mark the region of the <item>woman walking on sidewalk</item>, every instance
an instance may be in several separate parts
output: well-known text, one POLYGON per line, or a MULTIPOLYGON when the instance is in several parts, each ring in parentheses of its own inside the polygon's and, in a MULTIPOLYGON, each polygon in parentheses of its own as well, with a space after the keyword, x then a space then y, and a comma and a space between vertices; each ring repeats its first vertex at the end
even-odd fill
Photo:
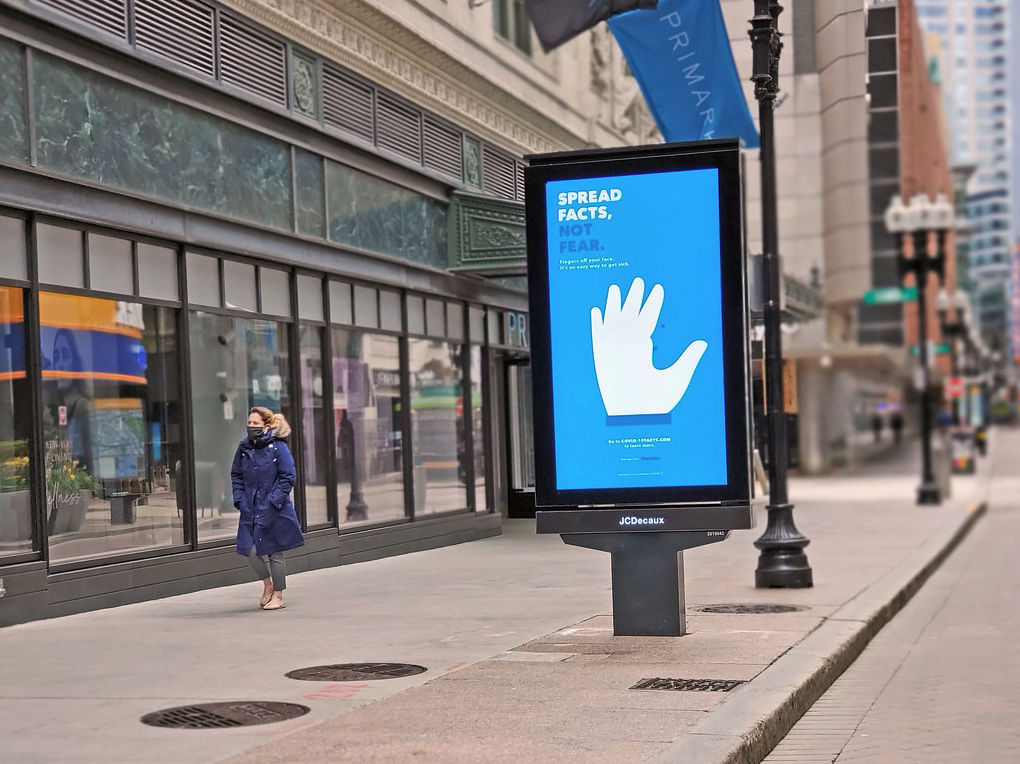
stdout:
POLYGON ((265 586, 258 605, 265 610, 283 609, 282 593, 286 587, 284 552, 303 545, 304 540, 290 494, 296 478, 294 460, 285 441, 291 430, 284 416, 263 407, 250 408, 247 426, 248 434, 238 445, 232 464, 231 477, 234 505, 240 512, 236 545, 236 552, 245 557, 265 586))

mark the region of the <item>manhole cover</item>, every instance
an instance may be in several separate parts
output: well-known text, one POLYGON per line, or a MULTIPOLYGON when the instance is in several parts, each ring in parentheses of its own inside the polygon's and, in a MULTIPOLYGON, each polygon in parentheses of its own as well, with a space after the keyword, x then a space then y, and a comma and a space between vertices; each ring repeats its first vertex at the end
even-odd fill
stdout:
POLYGON ((167 728, 207 729, 257 725, 283 721, 301 716, 309 712, 309 708, 302 705, 278 702, 254 701, 238 701, 200 704, 170 708, 148 714, 141 718, 141 722, 151 726, 167 728))
POLYGON ((419 674, 427 671, 426 667, 411 664, 393 663, 350 663, 319 666, 299 669, 288 672, 285 676, 293 679, 315 681, 343 682, 398 678, 419 674))
POLYGON ((691 679, 654 678, 641 680, 638 684, 631 687, 632 690, 660 690, 683 691, 699 691, 704 692, 708 691, 727 692, 744 683, 742 680, 691 679))
POLYGON ((718 605, 710 605, 696 608, 699 612, 719 614, 772 614, 804 611, 808 608, 803 606, 772 604, 722 604, 718 605))

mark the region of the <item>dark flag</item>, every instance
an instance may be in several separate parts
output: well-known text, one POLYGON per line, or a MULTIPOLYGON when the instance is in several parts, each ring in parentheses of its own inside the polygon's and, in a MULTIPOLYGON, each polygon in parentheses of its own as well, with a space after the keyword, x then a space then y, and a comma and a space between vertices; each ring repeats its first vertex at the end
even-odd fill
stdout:
POLYGON ((564 43, 586 30, 616 14, 642 8, 655 8, 659 0, 524 0, 527 10, 540 42, 546 52, 564 43))

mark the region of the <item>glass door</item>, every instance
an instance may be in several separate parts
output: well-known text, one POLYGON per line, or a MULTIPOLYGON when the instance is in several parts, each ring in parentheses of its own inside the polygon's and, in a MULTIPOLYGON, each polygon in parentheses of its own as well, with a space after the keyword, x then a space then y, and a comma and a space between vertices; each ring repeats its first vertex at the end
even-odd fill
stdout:
POLYGON ((509 483, 508 488, 508 513, 510 517, 534 517, 535 509, 534 482, 534 447, 532 417, 532 390, 530 366, 527 358, 508 358, 506 365, 507 422, 509 483))

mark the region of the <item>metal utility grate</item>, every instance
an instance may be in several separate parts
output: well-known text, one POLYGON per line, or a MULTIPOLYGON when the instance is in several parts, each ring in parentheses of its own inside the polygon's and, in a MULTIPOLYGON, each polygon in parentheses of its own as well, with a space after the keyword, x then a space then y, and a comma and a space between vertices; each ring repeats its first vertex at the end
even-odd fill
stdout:
POLYGON ((421 126, 421 113, 416 109, 407 105, 381 91, 377 96, 376 115, 377 137, 377 145, 381 148, 389 150, 420 164, 422 159, 421 126))
POLYGON ((343 130, 354 134, 369 142, 374 142, 374 91, 371 85, 345 73, 336 67, 327 63, 323 65, 322 81, 323 119, 327 126, 343 130))
POLYGON ((135 45, 139 48, 147 50, 184 65, 210 77, 215 77, 214 26, 214 10, 207 5, 189 0, 134 0, 135 45))
POLYGON ((396 678, 410 676, 426 672, 427 668, 419 665, 396 663, 349 663, 318 666, 294 670, 285 674, 288 678, 313 681, 346 682, 396 678))
POLYGON ((286 106, 286 79, 285 48, 281 42, 227 16, 222 16, 220 24, 220 77, 222 82, 241 88, 282 106, 286 106))
POLYGON ((121 38, 127 38, 127 13, 125 0, 35 0, 38 4, 58 10, 80 21, 121 38))
POLYGON ((439 171, 460 181, 462 177, 463 159, 462 135, 456 130, 426 115, 424 121, 423 135, 424 153, 424 166, 439 171))
POLYGON ((259 701, 240 701, 202 704, 170 708, 148 714, 142 717, 140 721, 150 726, 167 728, 202 729, 214 729, 258 725, 283 721, 299 717, 310 712, 309 708, 302 705, 287 703, 259 701))
POLYGON ((483 188, 488 193, 509 200, 515 199, 516 173, 515 162, 511 157, 496 150, 487 145, 483 149, 483 188))
POLYGON ((745 682, 741 680, 694 679, 652 678, 642 680, 629 689, 636 690, 658 690, 681 691, 717 692, 728 692, 745 682))
POLYGON ((804 606, 774 604, 720 604, 704 606, 695 609, 700 612, 719 614, 771 614, 806 611, 804 606))

